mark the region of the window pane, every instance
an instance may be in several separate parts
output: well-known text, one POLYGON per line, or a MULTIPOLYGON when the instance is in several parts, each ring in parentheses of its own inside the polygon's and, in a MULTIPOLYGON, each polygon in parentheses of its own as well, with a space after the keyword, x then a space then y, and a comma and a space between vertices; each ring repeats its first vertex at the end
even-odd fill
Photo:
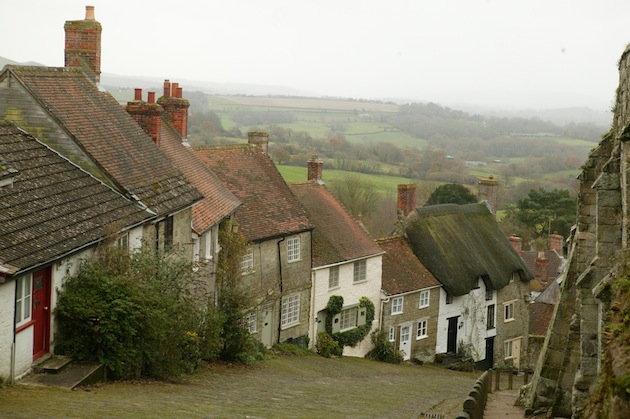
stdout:
POLYGON ((292 262, 290 261, 295 261, 300 260, 300 240, 299 236, 294 238, 288 239, 287 244, 287 261, 292 262))
POLYGON ((339 286, 339 266, 334 266, 329 269, 329 288, 334 288, 339 286))

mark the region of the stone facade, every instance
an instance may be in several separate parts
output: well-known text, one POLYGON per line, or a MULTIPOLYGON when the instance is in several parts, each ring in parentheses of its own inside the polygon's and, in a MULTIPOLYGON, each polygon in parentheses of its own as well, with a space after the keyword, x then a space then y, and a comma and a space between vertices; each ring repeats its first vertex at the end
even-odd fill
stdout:
POLYGON ((628 247, 628 195, 630 187, 628 176, 630 157, 627 141, 630 137, 630 48, 626 48, 619 63, 620 77, 612 128, 604 137, 597 148, 592 151, 579 177, 580 187, 578 198, 578 218, 577 227, 571 239, 568 269, 562 279, 560 300, 555 311, 526 401, 526 406, 532 410, 547 410, 551 415, 565 417, 579 417, 599 375, 602 353, 606 348, 602 341, 601 331, 611 302, 608 290, 619 262, 620 251, 628 247))
POLYGON ((506 286, 496 291, 497 295, 496 319, 495 363, 496 366, 513 366, 520 369, 525 367, 529 367, 528 361, 529 310, 530 302, 529 283, 519 280, 518 275, 513 275, 513 280, 506 286), (511 345, 512 354, 505 354, 505 344, 511 345), (511 340, 512 344, 508 344, 511 340))
POLYGON ((395 343, 396 348, 405 351, 401 344, 401 327, 410 326, 410 348, 409 353, 405 354, 405 358, 427 362, 433 362, 436 352, 439 305, 440 301, 440 286, 431 288, 419 290, 401 295, 392 295, 384 300, 382 308, 382 327, 389 334, 390 340, 395 343), (392 313, 393 300, 401 298, 403 302, 401 313, 392 313), (428 304, 423 307, 420 300, 421 292, 429 292, 428 304), (418 331, 418 324, 427 320, 425 335, 418 331))

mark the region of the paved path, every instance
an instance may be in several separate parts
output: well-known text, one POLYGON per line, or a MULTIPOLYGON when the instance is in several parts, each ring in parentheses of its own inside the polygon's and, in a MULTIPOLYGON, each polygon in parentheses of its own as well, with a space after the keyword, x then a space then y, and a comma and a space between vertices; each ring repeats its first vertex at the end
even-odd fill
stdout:
POLYGON ((484 418, 492 419, 495 418, 524 418, 524 409, 513 405, 519 394, 518 388, 513 390, 503 390, 495 391, 489 395, 484 414, 484 418))

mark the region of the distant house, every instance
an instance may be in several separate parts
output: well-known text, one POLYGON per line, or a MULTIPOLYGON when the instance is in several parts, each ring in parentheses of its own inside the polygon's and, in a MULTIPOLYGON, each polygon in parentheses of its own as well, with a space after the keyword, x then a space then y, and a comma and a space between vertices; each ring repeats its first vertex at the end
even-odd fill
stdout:
POLYGON ((387 333, 389 338, 403 354, 404 360, 414 359, 426 362, 433 362, 436 352, 438 333, 438 321, 441 284, 422 264, 412 251, 406 239, 402 236, 394 236, 389 238, 379 239, 375 242, 386 252, 383 256, 381 328, 387 333))
POLYGON ((323 332, 335 333, 351 331, 366 324, 371 326, 363 339, 354 346, 345 346, 343 350, 344 355, 363 356, 371 349, 370 331, 379 326, 382 258, 383 251, 374 242, 365 229, 352 217, 332 194, 322 181, 322 161, 315 157, 308 162, 308 181, 303 183, 294 183, 290 185, 291 190, 302 206, 315 227, 312 237, 312 294, 309 333, 311 346, 316 346, 318 333, 323 332), (326 309, 331 299, 343 297, 343 304, 339 312, 331 313, 326 309), (361 298, 367 298, 374 306, 373 319, 368 318, 369 313, 361 298), (326 330, 327 319, 331 327, 331 331, 326 330))
POLYGON ((446 204, 420 208, 405 221, 405 231, 414 254, 442 285, 437 335, 437 352, 454 353, 467 351, 481 367, 490 367, 494 365, 513 365, 518 367, 527 350, 527 342, 529 318, 529 280, 534 276, 514 250, 494 219, 492 214, 484 204, 474 204, 462 205, 446 204))
POLYGON ((239 231, 250 244, 242 261, 244 285, 256 295, 256 304, 246 316, 247 328, 264 344, 269 347, 275 343, 305 338, 308 334, 311 293, 310 271, 311 267, 311 233, 313 226, 266 152, 267 148, 267 133, 249 133, 249 144, 199 147, 195 149, 196 154, 242 204, 234 214, 239 226, 239 231))
POLYGON ((64 275, 75 271, 81 259, 91 254, 96 245, 112 232, 118 232, 118 245, 127 245, 120 237, 137 237, 142 234, 143 224, 155 218, 155 214, 134 200, 125 197, 12 123, 0 122, 0 250, 0 380, 11 382, 28 373, 33 363, 54 351, 55 322, 54 311, 57 301, 58 290, 62 288, 64 275))

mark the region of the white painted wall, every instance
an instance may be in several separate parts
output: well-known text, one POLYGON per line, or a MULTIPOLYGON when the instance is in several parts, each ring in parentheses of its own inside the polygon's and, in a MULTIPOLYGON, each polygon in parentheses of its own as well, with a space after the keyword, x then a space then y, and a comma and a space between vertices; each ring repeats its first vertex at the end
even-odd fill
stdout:
MULTIPOLYGON (((326 308, 330 297, 337 294, 344 298, 344 306, 350 306, 358 304, 361 297, 365 296, 371 300, 375 308, 375 316, 372 326, 372 330, 379 328, 380 310, 380 301, 382 270, 382 255, 371 257, 366 260, 366 281, 354 284, 354 263, 350 262, 339 264, 339 287, 329 290, 329 267, 321 268, 314 268, 312 272, 312 292, 311 315, 309 320, 310 342, 312 348, 316 344, 318 329, 317 314, 326 308)), ((345 347, 343 354, 347 356, 363 357, 371 348, 371 343, 369 333, 366 338, 355 347, 345 347)))
POLYGON ((5 284, 0 284, 0 380, 7 381, 11 374, 11 356, 13 341, 14 309, 15 309, 15 280, 7 280, 5 284))
POLYGON ((485 359, 485 339, 496 335, 496 318, 498 309, 496 306, 496 291, 493 293, 492 300, 485 301, 485 284, 480 280, 480 288, 471 290, 469 294, 453 298, 452 304, 446 304, 446 298, 447 294, 443 288, 440 291, 436 353, 445 353, 447 350, 448 328, 448 318, 460 316, 459 321, 457 337, 457 344, 459 349, 460 341, 472 344, 472 355, 475 361, 477 361, 485 359), (488 330, 486 321, 487 307, 493 304, 495 305, 495 328, 488 330))

